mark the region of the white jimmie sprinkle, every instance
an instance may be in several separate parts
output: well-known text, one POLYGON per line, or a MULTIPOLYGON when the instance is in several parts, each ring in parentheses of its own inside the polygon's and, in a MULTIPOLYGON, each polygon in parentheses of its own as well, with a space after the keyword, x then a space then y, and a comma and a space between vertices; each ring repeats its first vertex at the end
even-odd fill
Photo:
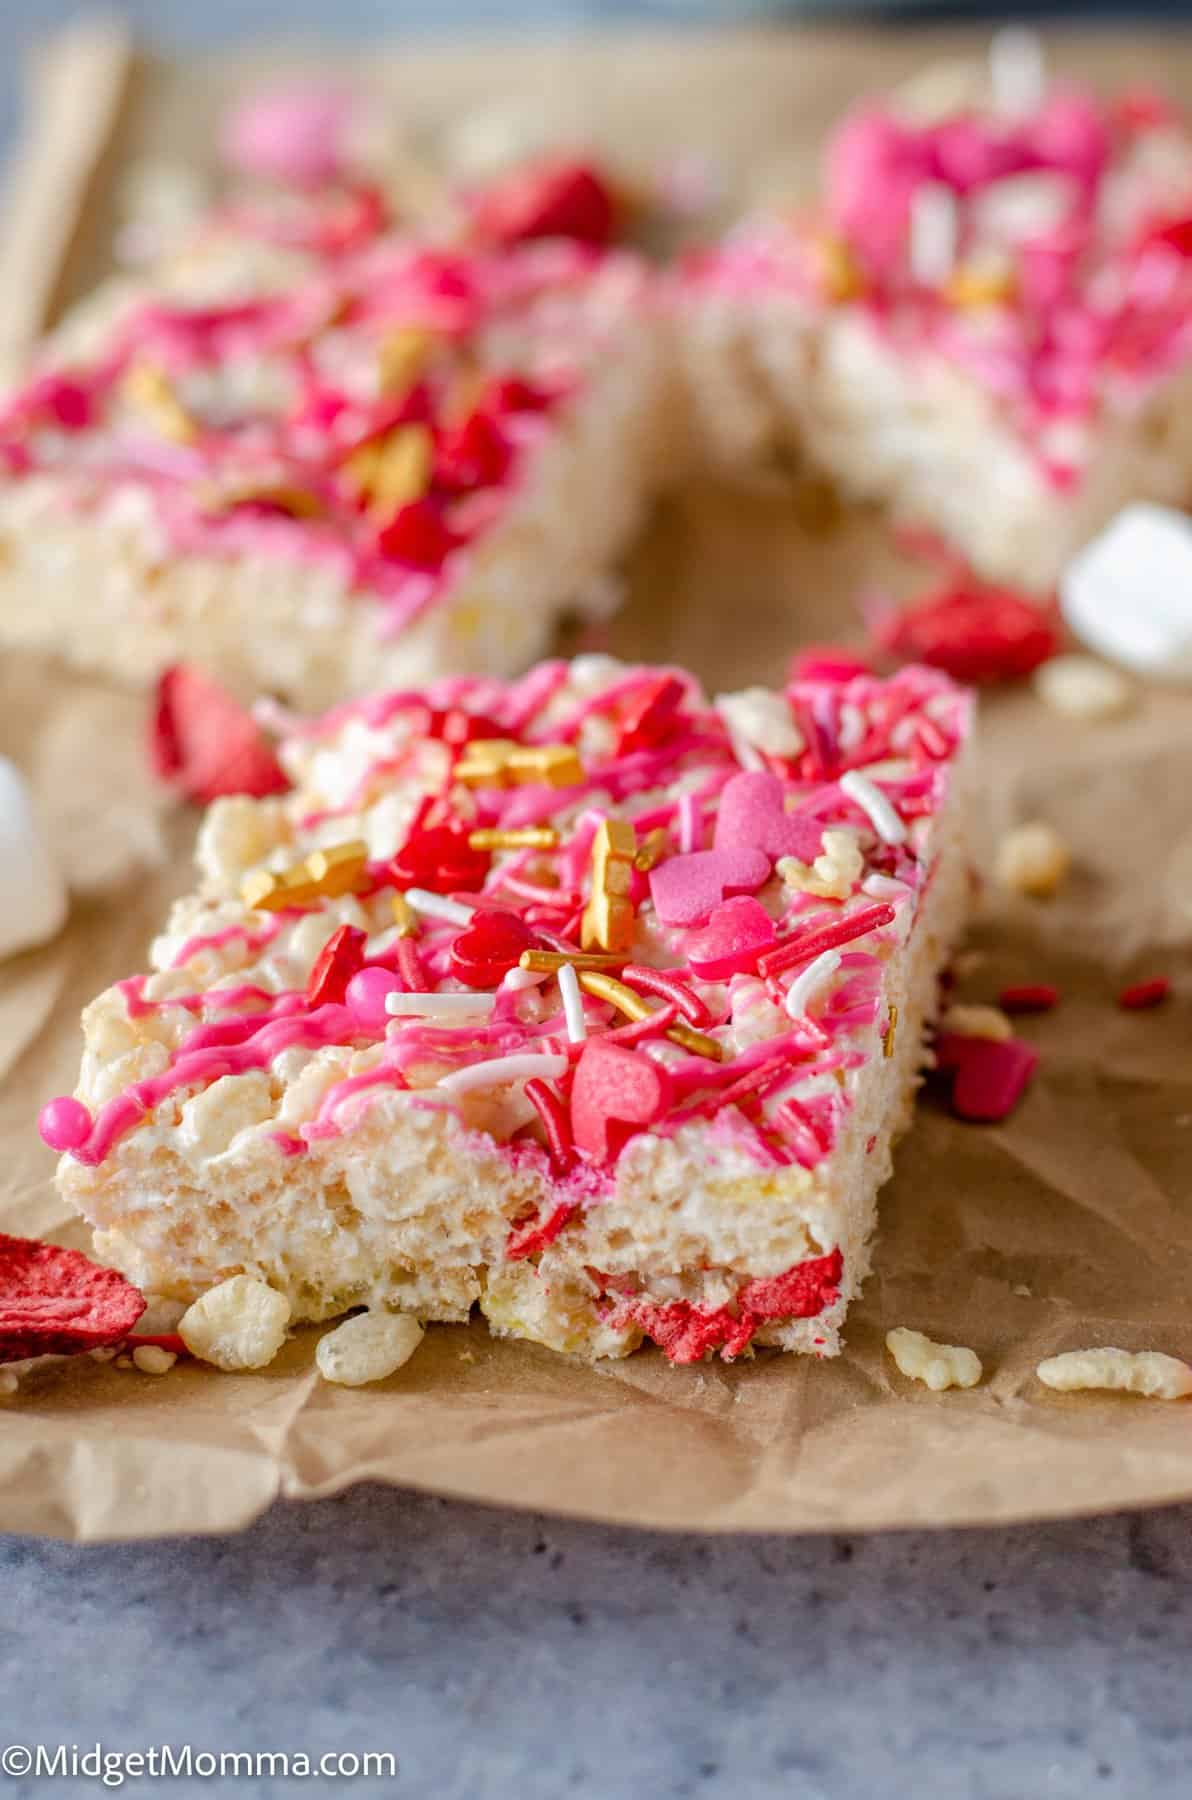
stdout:
POLYGON ((413 992, 395 992, 386 996, 385 1009, 392 1016, 439 1016, 447 1018, 485 1016, 492 1012, 495 1002, 495 994, 482 992, 455 993, 413 992))
POLYGON ((842 959, 840 950, 830 949, 820 954, 800 973, 787 992, 785 1003, 787 1013, 793 1019, 800 1019, 806 1016, 810 1002, 816 996, 840 965, 842 959))
POLYGON ((461 902, 454 901, 444 896, 416 887, 405 889, 405 898, 417 913, 463 926, 470 923, 475 909, 461 902))
POLYGON ((568 1068, 567 1055, 524 1053, 490 1059, 459 1070, 441 1078, 437 1085, 440 1089, 457 1094, 480 1088, 503 1085, 535 1078, 550 1079, 561 1077, 568 1068))
POLYGON ((569 1040, 574 1043, 586 1042, 587 1032, 583 1001, 576 970, 571 964, 563 964, 558 971, 558 983, 564 1011, 569 1040))
POLYGON ((904 842, 907 836, 906 826, 885 794, 869 779, 856 770, 851 770, 840 776, 839 787, 868 817, 879 836, 885 843, 896 844, 904 842))

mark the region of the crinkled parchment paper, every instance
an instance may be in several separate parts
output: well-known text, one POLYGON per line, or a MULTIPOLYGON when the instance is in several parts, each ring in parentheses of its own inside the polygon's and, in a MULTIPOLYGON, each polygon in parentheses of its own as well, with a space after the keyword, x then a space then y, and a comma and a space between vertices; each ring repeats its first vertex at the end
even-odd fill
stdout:
MULTIPOLYGON (((482 1328, 437 1327, 400 1375, 370 1390, 328 1388, 312 1375, 314 1333, 302 1331, 268 1371, 236 1378, 184 1363, 160 1381, 83 1360, 36 1375, 0 1411, 0 1527, 85 1539, 235 1528, 279 1495, 318 1496, 368 1477, 483 1500, 630 1522, 711 1530, 860 1528, 1057 1516, 1192 1497, 1192 1406, 1046 1393, 1032 1378, 1036 1361, 1062 1348, 1107 1342, 1192 1356, 1192 803, 1192 696, 1150 693, 1129 717, 1094 725, 1061 723, 1021 690, 984 704, 984 845, 1013 820, 1047 817, 1070 839, 1077 865, 1067 888, 1049 904, 987 895, 971 936, 961 997, 988 1000, 1007 982, 1052 980, 1064 991, 1061 1008, 1022 1026, 1042 1052, 1041 1073, 1024 1105, 1003 1127, 964 1126, 927 1096, 883 1197, 874 1273, 849 1321, 847 1353, 831 1364, 784 1357, 674 1371, 655 1352, 591 1371, 529 1346, 493 1343, 482 1328), (978 1350, 988 1375, 976 1390, 935 1395, 900 1378, 882 1349, 885 1331, 902 1323, 978 1350), (1128 1015, 1113 1005, 1123 981, 1158 972, 1174 976, 1177 996, 1160 1011, 1128 1015)), ((73 1084, 79 1006, 106 982, 137 967, 167 901, 186 885, 194 815, 164 809, 139 760, 143 702, 22 657, 0 667, 0 750, 22 762, 86 892, 58 943, 0 968, 0 1229, 86 1241, 58 1206, 33 1121, 40 1100, 73 1084)), ((938 38, 861 43, 836 36, 647 48, 639 39, 594 48, 407 57, 391 78, 424 122, 495 91, 533 96, 538 83, 574 82, 580 117, 608 95, 607 133, 639 133, 651 153, 709 142, 731 172, 795 164, 846 98, 941 49, 938 38)), ((630 605, 612 629, 614 650, 688 662, 715 688, 776 677, 797 641, 855 632, 854 598, 864 587, 901 580, 878 521, 854 518, 819 536, 792 522, 790 501, 699 491, 664 508, 632 564, 630 605)), ((196 142, 214 93, 249 77, 237 66, 138 69, 124 113, 122 150, 196 142)), ((1157 59, 1136 40, 1064 47, 1072 66, 1145 75, 1157 59)), ((84 188, 100 178, 93 155, 73 165, 84 188)), ((110 173, 89 200, 102 211, 110 173)))

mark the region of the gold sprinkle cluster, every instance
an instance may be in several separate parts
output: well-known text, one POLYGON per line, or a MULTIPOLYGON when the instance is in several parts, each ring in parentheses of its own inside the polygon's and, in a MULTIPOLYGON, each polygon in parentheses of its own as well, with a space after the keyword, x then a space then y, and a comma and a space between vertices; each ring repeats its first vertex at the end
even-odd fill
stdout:
POLYGON ((497 788, 533 783, 542 783, 559 788, 577 785, 583 780, 583 767, 575 747, 567 744, 522 745, 513 740, 477 739, 466 745, 453 772, 453 779, 467 786, 497 788))
POLYGON ((635 827, 625 820, 603 819, 596 832, 591 849, 591 896, 581 918, 581 943, 584 950, 627 951, 633 942, 635 914, 630 894, 637 848, 635 827))

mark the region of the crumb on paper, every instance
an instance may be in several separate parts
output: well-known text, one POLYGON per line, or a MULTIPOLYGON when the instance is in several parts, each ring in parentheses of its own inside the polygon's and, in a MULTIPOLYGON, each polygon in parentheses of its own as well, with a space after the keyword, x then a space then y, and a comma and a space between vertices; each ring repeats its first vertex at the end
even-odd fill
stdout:
POLYGON ((291 1309, 288 1299, 253 1277, 241 1273, 218 1284, 192 1304, 179 1322, 178 1332, 193 1355, 226 1371, 248 1370, 264 1367, 273 1360, 285 1340, 291 1309))
POLYGON ((1071 719, 1093 721, 1119 716, 1130 708, 1135 698, 1135 691, 1130 681, 1117 670, 1091 657, 1079 654, 1058 656, 1041 665, 1034 675, 1033 684, 1038 697, 1054 712, 1071 719))
POLYGON ((995 868, 998 882, 1003 887, 1032 897, 1049 897, 1057 891, 1069 871, 1071 858, 1067 844, 1053 826, 1043 821, 1031 821, 1015 827, 1005 834, 998 845, 995 868))
POLYGON ((1096 1347, 1063 1353, 1039 1363, 1035 1373, 1044 1385, 1056 1391, 1111 1390, 1162 1399, 1178 1399, 1192 1394, 1192 1366, 1162 1352, 1131 1352, 1115 1347, 1096 1347))
POLYGON ((1012 1290, 1013 1295, 1017 1297, 1031 1298, 1033 1296, 1031 1288, 1025 1284, 1015 1284, 1012 1290))
POLYGON ((1014 1034, 1013 1026, 1008 1016, 998 1007, 992 1005, 959 1003, 948 1007, 941 1021, 941 1029, 967 1037, 980 1037, 1000 1042, 1008 1041, 1014 1034))
POLYGON ((386 1379, 410 1359, 422 1341, 424 1330, 417 1320, 407 1315, 377 1311, 352 1316, 319 1340, 316 1352, 316 1364, 325 1380, 339 1385, 360 1386, 386 1379))
POLYGON ((19 1378, 15 1372, 4 1368, 0 1367, 0 1398, 11 1397, 19 1390, 19 1378))
POLYGON ((967 1347, 936 1343, 921 1332, 901 1326, 886 1333, 886 1346, 900 1372, 909 1379, 920 1381, 933 1391, 942 1391, 952 1387, 971 1388, 981 1380, 982 1365, 975 1352, 967 1347))
POLYGON ((155 1376, 167 1374, 177 1360, 176 1353, 158 1345, 141 1345, 132 1349, 132 1362, 140 1372, 155 1376))

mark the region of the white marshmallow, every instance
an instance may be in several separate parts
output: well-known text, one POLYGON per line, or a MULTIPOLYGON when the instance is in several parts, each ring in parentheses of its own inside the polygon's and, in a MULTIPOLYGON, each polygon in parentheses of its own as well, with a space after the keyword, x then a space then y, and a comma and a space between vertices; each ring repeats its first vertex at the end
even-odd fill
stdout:
POLYGON ((67 893, 62 874, 52 858, 37 823, 27 786, 15 765, 0 756, 0 958, 45 943, 60 930, 67 916, 67 893))
POLYGON ((1192 519, 1172 509, 1146 502, 1127 506, 1108 527, 1070 562, 1060 581, 1061 608, 1068 625, 1083 642, 1103 656, 1148 676, 1175 681, 1192 679, 1192 519))

